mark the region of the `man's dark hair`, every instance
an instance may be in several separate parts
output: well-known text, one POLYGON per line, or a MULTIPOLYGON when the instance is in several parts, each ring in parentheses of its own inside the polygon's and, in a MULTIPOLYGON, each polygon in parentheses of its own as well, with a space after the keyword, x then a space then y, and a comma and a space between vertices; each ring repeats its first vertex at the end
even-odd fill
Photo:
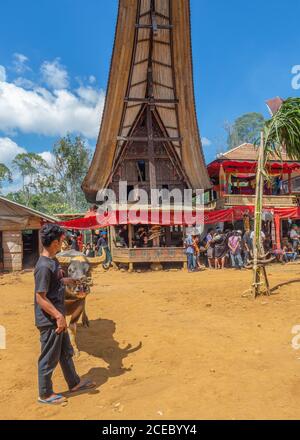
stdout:
POLYGON ((58 240, 65 234, 65 232, 59 225, 53 224, 47 224, 42 227, 42 228, 40 233, 42 245, 45 247, 49 247, 52 243, 53 241, 58 240))

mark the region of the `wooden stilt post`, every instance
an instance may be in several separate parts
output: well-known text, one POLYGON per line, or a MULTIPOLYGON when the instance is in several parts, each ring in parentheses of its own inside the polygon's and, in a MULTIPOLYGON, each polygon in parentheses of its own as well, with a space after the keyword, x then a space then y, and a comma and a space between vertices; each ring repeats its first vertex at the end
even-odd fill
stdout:
POLYGON ((275 227, 276 245, 276 249, 281 249, 281 220, 279 215, 275 215, 274 218, 275 227))
POLYGON ((266 268, 264 265, 262 268, 262 271, 264 278, 266 289, 266 293, 269 297, 271 294, 270 287, 267 275, 266 268))
POLYGON ((133 246, 133 226, 130 224, 128 224, 128 240, 129 248, 130 250, 133 246))
POLYGON ((288 176, 288 192, 290 196, 292 192, 292 184, 291 175, 291 171, 289 171, 288 176))
POLYGON ((253 265, 253 293, 255 298, 260 294, 261 290, 261 268, 258 264, 258 259, 262 256, 261 241, 262 219, 263 197, 264 175, 263 176, 264 158, 264 135, 262 131, 261 136, 261 141, 259 151, 258 164, 257 168, 256 183, 255 212, 254 240, 253 241, 253 254, 254 258, 253 265))

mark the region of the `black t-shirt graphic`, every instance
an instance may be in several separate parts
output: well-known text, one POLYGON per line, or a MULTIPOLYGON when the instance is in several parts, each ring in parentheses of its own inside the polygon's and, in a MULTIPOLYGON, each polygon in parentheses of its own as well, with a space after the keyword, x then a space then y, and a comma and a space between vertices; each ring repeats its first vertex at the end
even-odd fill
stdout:
POLYGON ((35 307, 35 325, 39 328, 49 326, 56 326, 56 323, 55 319, 41 309, 36 300, 36 293, 46 292, 47 299, 51 302, 58 311, 65 315, 64 299, 65 295, 65 288, 60 276, 60 266, 58 260, 42 256, 40 256, 35 268, 34 274, 35 282, 35 297, 34 301, 35 307))

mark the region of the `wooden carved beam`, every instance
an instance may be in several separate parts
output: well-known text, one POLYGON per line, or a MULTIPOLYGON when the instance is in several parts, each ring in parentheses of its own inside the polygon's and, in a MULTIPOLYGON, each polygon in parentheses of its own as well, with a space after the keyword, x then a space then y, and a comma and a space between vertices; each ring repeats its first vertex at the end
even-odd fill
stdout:
POLYGON ((178 99, 164 99, 146 98, 135 98, 125 97, 124 102, 131 102, 148 104, 152 105, 159 104, 177 104, 179 103, 178 99))
MULTIPOLYGON (((148 142, 150 138, 148 137, 132 137, 118 136, 117 139, 118 142, 148 142)), ((181 142, 183 138, 179 137, 154 137, 152 138, 153 142, 181 142)))

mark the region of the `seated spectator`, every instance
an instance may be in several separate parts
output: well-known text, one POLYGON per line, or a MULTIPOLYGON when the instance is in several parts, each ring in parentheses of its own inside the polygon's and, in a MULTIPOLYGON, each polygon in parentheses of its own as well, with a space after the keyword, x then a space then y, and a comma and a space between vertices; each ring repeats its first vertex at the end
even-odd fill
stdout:
POLYGON ((128 247, 125 241, 123 234, 122 235, 123 230, 121 228, 118 232, 117 236, 116 234, 116 240, 115 238, 116 245, 117 247, 121 247, 123 248, 128 247))
POLYGON ((140 246, 145 248, 148 247, 149 247, 149 241, 147 236, 145 235, 143 239, 143 244, 140 246))
POLYGON ((293 247, 294 251, 298 253, 299 243, 300 236, 299 235, 299 231, 297 225, 293 225, 289 235, 291 240, 293 244, 293 247))
POLYGON ((91 244, 89 244, 91 243, 87 244, 85 252, 85 255, 89 258, 94 258, 95 256, 95 251, 93 249, 91 244))
POLYGON ((129 238, 128 227, 129 226, 125 225, 119 230, 119 234, 118 234, 121 240, 122 244, 124 244, 124 247, 129 247, 129 238))
POLYGON ((271 253, 274 257, 275 256, 277 261, 281 263, 282 263, 285 261, 283 260, 284 252, 281 248, 276 248, 278 249, 274 249, 271 253))
POLYGON ((264 249, 266 254, 272 250, 272 238, 270 234, 266 234, 265 239, 263 245, 264 243, 264 249))
POLYGON ((285 262, 289 262, 294 261, 297 259, 297 252, 295 252, 295 251, 292 244, 290 242, 289 244, 283 247, 283 259, 285 262))

